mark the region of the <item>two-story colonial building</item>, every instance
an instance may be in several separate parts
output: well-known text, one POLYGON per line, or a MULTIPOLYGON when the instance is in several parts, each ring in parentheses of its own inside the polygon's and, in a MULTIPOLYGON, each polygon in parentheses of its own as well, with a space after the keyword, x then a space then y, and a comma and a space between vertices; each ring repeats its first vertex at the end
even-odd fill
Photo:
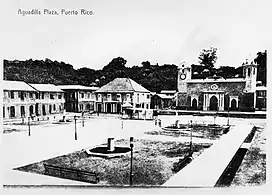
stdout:
POLYGON ((118 113, 122 112, 122 108, 131 106, 130 107, 135 109, 138 108, 146 109, 150 109, 150 95, 151 95, 150 91, 146 89, 131 79, 129 78, 117 78, 103 86, 95 92, 96 94, 97 101, 96 102, 96 111, 99 112, 114 113, 118 113))
POLYGON ((37 94, 36 90, 30 86, 26 83, 21 81, 8 81, 4 80, 3 82, 2 80, 3 100, 3 119, 18 118, 23 118, 34 115, 36 103, 36 98, 37 94))
POLYGON ((36 99, 35 110, 35 114, 36 116, 52 114, 63 113, 64 111, 64 105, 65 101, 64 96, 64 91, 62 91, 59 87, 52 84, 28 84, 36 90, 37 94, 36 99))
POLYGON ((59 85, 59 86, 65 93, 64 92, 65 104, 65 108, 67 112, 85 112, 94 111, 95 109, 95 103, 96 99, 95 94, 94 92, 99 88, 97 87, 90 87, 79 85, 59 85))

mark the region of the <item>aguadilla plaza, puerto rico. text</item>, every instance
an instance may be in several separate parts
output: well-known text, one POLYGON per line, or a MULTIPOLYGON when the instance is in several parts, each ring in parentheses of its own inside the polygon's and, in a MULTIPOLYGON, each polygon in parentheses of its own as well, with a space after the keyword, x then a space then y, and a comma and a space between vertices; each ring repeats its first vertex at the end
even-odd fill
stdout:
POLYGON ((48 9, 44 8, 46 9, 28 9, 30 10, 19 9, 17 10, 17 14, 22 16, 35 15, 46 15, 59 16, 57 15, 65 16, 69 16, 84 15, 88 16, 94 15, 94 12, 90 10, 84 9, 58 9, 60 10, 54 9, 48 9))

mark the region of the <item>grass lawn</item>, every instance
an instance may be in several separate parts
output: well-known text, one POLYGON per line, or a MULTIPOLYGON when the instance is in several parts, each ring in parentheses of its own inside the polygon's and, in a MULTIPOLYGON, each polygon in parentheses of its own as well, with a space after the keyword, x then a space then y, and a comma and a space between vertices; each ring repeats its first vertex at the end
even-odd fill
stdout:
MULTIPOLYGON (((185 143, 169 141, 161 142, 163 141, 154 141, 142 139, 134 140, 133 167, 133 185, 161 185, 169 179, 174 174, 180 170, 178 162, 182 160, 188 153, 189 143, 185 143)), ((50 159, 39 162, 22 167, 16 168, 16 170, 31 172, 40 174, 44 174, 44 168, 43 163, 62 167, 94 172, 98 173, 100 180, 99 185, 129 185, 130 163, 130 154, 120 158, 106 159, 99 157, 88 156, 84 149, 76 152, 50 159)), ((206 148, 211 145, 204 146, 200 144, 194 144, 194 157, 200 154, 206 148)), ((115 140, 115 145, 129 146, 129 140, 125 139, 115 140)))
POLYGON ((254 138, 253 139, 251 147, 250 147, 245 156, 231 184, 231 186, 247 186, 265 184, 266 180, 266 153, 264 149, 265 144, 266 140, 264 133, 263 128, 258 128, 258 129, 254 138))
MULTIPOLYGON (((192 137, 203 138, 211 139, 212 140, 219 139, 223 133, 223 129, 224 130, 227 128, 222 126, 216 125, 215 126, 211 125, 193 124, 192 127, 192 137)), ((190 131, 189 126, 184 124, 181 128, 178 128, 174 126, 168 126, 169 130, 165 130, 167 129, 167 126, 164 130, 152 131, 146 132, 146 134, 153 135, 162 135, 178 137, 181 136, 189 137, 190 135, 190 131)))

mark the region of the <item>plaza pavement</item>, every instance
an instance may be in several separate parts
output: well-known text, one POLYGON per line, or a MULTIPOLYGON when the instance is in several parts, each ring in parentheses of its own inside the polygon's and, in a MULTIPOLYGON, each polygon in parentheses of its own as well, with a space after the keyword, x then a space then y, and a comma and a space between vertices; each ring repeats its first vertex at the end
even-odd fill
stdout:
MULTIPOLYGON (((101 118, 98 117, 86 120, 83 128, 82 123, 78 121, 77 126, 77 132, 78 140, 75 140, 75 123, 59 124, 60 125, 50 124, 38 126, 31 126, 31 136, 28 136, 27 126, 20 126, 20 128, 25 128, 25 131, 3 134, 2 141, 3 150, 2 154, 4 175, 3 176, 3 185, 38 185, 48 183, 54 183, 55 185, 78 184, 83 182, 70 181, 42 175, 28 173, 24 173, 12 169, 51 158, 70 153, 103 143, 106 143, 108 137, 113 137, 116 139, 125 138, 127 139, 132 136, 136 139, 144 138, 161 141, 182 141, 187 142, 189 141, 188 137, 181 137, 175 138, 168 136, 155 136, 143 134, 147 131, 158 130, 159 128, 154 125, 154 121, 134 120, 123 120, 123 129, 122 126, 122 122, 120 119, 112 118, 101 118)), ((158 116, 162 121, 162 126, 166 126, 172 124, 178 119, 182 123, 188 123, 189 120, 199 123, 214 123, 214 118, 211 116, 194 116, 187 115, 183 116, 158 116)), ((250 119, 230 118, 229 121, 231 125, 240 124, 254 124, 258 126, 265 126, 265 119, 250 119)), ((215 118, 217 124, 227 124, 227 118, 221 117, 215 118)), ((197 138, 193 138, 193 142, 200 142, 209 143, 213 141, 197 138)))

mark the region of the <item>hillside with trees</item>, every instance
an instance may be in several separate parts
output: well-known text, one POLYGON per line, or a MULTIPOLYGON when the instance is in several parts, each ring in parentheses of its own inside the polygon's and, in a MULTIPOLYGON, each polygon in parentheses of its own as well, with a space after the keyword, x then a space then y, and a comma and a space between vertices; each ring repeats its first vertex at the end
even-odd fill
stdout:
MULTIPOLYGON (((149 90, 155 92, 159 92, 162 90, 174 90, 177 86, 177 70, 178 66, 173 64, 153 65, 148 61, 143 61, 140 66, 136 65, 132 67, 126 67, 126 60, 121 57, 115 58, 100 70, 96 70, 85 67, 78 69, 74 69, 72 65, 64 62, 53 61, 49 59, 41 60, 33 60, 31 59, 23 61, 13 60, 12 61, 4 60, 4 80, 13 80, 24 81, 30 83, 49 83, 58 85, 63 84, 78 84, 88 86, 97 86, 99 87, 104 85, 118 77, 128 77, 134 80, 149 90)), ((192 65, 192 79, 203 79, 212 76, 219 76, 225 78, 238 77, 242 77, 242 68, 238 66, 238 68, 226 66, 222 66, 216 69, 213 65, 216 60, 216 49, 203 50, 199 57, 200 61, 200 65, 192 65)), ((255 60, 258 64, 258 80, 262 80, 262 83, 266 84, 266 53, 259 52, 255 60)))

